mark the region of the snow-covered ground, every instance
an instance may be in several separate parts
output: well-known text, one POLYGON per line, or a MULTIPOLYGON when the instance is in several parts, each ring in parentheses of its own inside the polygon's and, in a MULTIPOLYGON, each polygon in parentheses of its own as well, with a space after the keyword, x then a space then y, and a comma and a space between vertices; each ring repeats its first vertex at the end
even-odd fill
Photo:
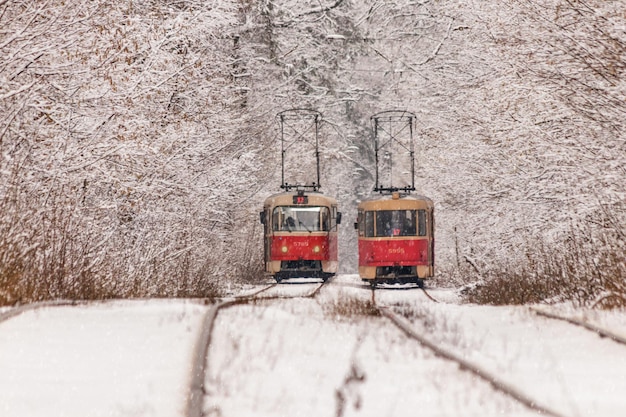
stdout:
POLYGON ((0 416, 39 416, 173 416, 184 415, 194 346, 205 308, 182 301, 151 300, 147 301, 123 301, 76 307, 52 307, 25 312, 0 324, 0 416))
MULTIPOLYGON (((348 314, 342 305, 371 300, 371 292, 353 275, 338 276, 314 298, 281 299, 237 306, 219 312, 209 349, 205 383, 204 416, 528 416, 536 414, 454 364, 440 358, 403 334, 384 317, 348 314)), ((71 307, 49 307, 28 311, 0 322, 0 416, 185 416, 194 354, 208 306, 191 300, 126 300, 71 307)), ((460 304, 453 290, 432 289, 428 292, 441 302, 435 304, 418 289, 377 289, 376 301, 404 314, 416 329, 426 331, 438 344, 477 364, 540 403, 564 416, 622 416, 626 407, 626 347, 599 337, 582 328, 534 315, 528 307, 497 307, 460 304)), ((622 312, 564 312, 584 317, 626 336, 626 314, 622 312)), ((298 282, 274 287, 271 294, 304 295, 316 288, 314 283, 298 282)))

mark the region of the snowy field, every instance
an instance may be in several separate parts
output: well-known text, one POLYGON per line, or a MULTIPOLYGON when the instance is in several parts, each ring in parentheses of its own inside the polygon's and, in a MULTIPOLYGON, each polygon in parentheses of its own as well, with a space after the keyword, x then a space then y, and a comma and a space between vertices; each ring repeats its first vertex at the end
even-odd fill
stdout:
MULTIPOLYGON (((340 306, 350 300, 371 300, 371 291, 352 274, 337 277, 314 298, 288 298, 232 307, 219 312, 209 347, 203 408, 205 416, 527 416, 538 415, 451 362, 441 359, 393 326, 385 317, 343 314, 340 306)), ((0 320, 0 416, 35 416, 185 416, 191 379, 193 356, 209 306, 193 300, 117 301, 78 306, 58 306, 28 310, 10 318, 4 309, 0 320)), ((375 301, 405 315, 415 329, 424 332, 438 344, 477 364, 561 416, 623 416, 626 409, 626 347, 573 325, 535 315, 528 307, 496 307, 461 304, 453 290, 429 289, 429 293, 440 302, 431 301, 418 289, 377 289, 375 301)), ((626 315, 622 312, 573 312, 563 307, 560 313, 579 316, 626 336, 626 315)), ((289 296, 309 294, 317 285, 313 282, 297 282, 274 287, 270 294, 289 296)))

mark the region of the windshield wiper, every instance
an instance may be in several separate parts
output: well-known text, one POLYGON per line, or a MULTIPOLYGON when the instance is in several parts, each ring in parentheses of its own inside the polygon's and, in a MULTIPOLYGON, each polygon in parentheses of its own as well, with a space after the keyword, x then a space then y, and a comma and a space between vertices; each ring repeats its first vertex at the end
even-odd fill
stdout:
POLYGON ((310 233, 312 233, 312 229, 311 231, 305 224, 300 221, 299 220, 299 225, 303 227, 310 233))

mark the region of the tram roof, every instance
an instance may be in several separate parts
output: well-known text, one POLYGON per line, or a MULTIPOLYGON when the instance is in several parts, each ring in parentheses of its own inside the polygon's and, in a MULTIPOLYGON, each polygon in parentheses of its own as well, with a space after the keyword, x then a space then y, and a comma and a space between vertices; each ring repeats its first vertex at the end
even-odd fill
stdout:
POLYGON ((294 196, 302 195, 308 197, 308 205, 336 205, 337 201, 335 198, 325 195, 317 191, 305 191, 300 195, 301 191, 293 191, 283 192, 274 194, 267 197, 264 203, 264 207, 280 205, 294 205, 293 200, 294 196))
POLYGON ((392 193, 373 196, 361 201, 358 206, 361 209, 381 210, 398 209, 425 208, 430 208, 434 207, 434 201, 424 195, 415 194, 392 193))

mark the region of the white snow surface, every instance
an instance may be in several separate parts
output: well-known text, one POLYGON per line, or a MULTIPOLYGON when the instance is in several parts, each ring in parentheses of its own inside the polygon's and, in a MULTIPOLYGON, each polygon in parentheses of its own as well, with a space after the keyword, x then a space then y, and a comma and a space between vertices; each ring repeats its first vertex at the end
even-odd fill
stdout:
MULTIPOLYGON (((208 352, 203 410, 205 416, 524 416, 538 415, 487 383, 408 338, 384 317, 346 313, 347 306, 371 301, 372 292, 354 275, 339 275, 314 298, 303 297, 317 287, 315 282, 298 280, 279 285, 266 293, 302 297, 277 299, 232 307, 218 312, 208 352)), ((29 310, 0 322, 0 416, 186 416, 194 352, 199 341, 203 320, 210 307, 193 300, 123 300, 75 306, 53 306, 29 310)), ((626 347, 580 327, 535 315, 528 307, 499 307, 462 304, 453 289, 429 289, 429 293, 440 302, 430 301, 421 290, 397 287, 376 290, 376 301, 404 315, 416 331, 423 331, 437 344, 473 363, 562 416, 623 416, 626 409, 626 347)), ((626 315, 623 311, 591 312, 559 307, 558 313, 580 317, 626 336, 626 315)))
POLYGON ((171 416, 184 415, 194 345, 203 315, 203 308, 183 301, 152 300, 148 301, 124 301, 76 307, 53 307, 27 311, 0 324, 0 416, 171 416))

